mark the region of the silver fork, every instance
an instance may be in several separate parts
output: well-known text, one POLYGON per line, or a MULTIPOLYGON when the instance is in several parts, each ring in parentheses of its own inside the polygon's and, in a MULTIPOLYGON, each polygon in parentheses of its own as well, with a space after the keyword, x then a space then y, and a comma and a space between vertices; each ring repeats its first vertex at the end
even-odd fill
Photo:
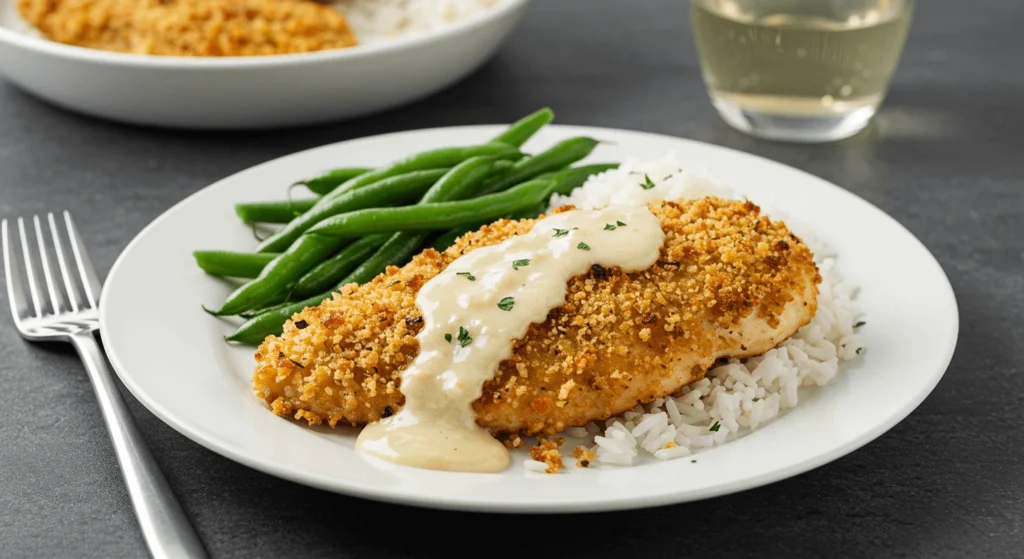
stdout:
POLYGON ((3 257, 7 288, 15 324, 21 335, 31 341, 59 341, 73 344, 83 362, 93 386, 144 537, 151 554, 157 558, 203 558, 208 554, 183 511, 139 431, 119 391, 94 334, 99 328, 98 300, 101 284, 69 213, 65 211, 60 221, 51 213, 46 216, 46 228, 39 216, 33 216, 29 226, 23 218, 17 218, 17 232, 21 242, 16 246, 8 219, 2 222, 3 257), (35 244, 26 232, 34 229, 35 244), (38 271, 32 255, 37 255, 38 271), (44 240, 48 234, 50 242, 44 240))

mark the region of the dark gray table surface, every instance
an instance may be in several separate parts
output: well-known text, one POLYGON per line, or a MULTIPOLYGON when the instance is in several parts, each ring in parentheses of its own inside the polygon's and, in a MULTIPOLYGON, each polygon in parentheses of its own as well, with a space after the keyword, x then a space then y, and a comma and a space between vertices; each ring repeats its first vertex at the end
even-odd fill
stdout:
MULTIPOLYGON (((804 146, 762 142, 731 130, 714 115, 703 90, 683 0, 603 1, 539 0, 509 42, 490 63, 459 84, 413 106, 356 121, 297 130, 237 133, 197 133, 136 128, 90 119, 53 108, 0 81, 0 216, 7 217, 63 208, 74 209, 87 244, 104 274, 135 233, 175 202, 219 178, 271 158, 325 143, 402 129, 508 121, 546 104, 555 107, 560 122, 637 129, 697 139, 765 156, 831 180, 884 209, 917 235, 939 260, 956 290, 962 320, 958 349, 945 378, 920 408, 895 428, 857 452, 804 475, 752 491, 695 503, 634 512, 557 517, 472 515, 384 505, 323 492, 258 473, 201 448, 159 421, 128 395, 129 404, 162 467, 212 553, 217 556, 400 557, 413 556, 568 556, 619 557, 634 553, 649 555, 889 557, 1021 556, 1024 551, 1024 373, 1013 353, 1024 341, 1024 134, 1024 78, 1019 33, 1024 23, 1024 6, 1003 0, 922 0, 889 99, 873 127, 855 138, 832 145, 804 146), (481 542, 466 547, 433 520, 477 536, 481 542)), ((142 557, 145 550, 105 431, 79 361, 67 348, 26 345, 7 323, 0 330, 0 557, 142 557)))

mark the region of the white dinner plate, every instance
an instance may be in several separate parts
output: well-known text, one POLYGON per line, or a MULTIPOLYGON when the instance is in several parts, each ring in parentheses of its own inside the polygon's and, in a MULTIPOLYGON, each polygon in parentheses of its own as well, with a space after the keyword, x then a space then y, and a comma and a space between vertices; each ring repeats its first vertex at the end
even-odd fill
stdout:
POLYGON ((16 0, 0 0, 0 72, 20 87, 59 106, 96 116, 136 124, 202 129, 244 129, 316 124, 368 114, 414 101, 454 83, 488 60, 521 19, 529 0, 502 0, 483 12, 427 32, 348 48, 286 55, 235 57, 177 57, 118 53, 65 45, 44 39, 17 15, 16 0))
POLYGON ((232 204, 243 200, 280 199, 291 181, 344 164, 383 164, 407 154, 440 146, 479 143, 498 133, 500 126, 475 126, 402 132, 333 144, 270 161, 217 182, 176 205, 142 231, 118 259, 106 281, 101 304, 101 331, 110 360, 127 387, 151 412, 194 441, 230 459, 280 477, 327 490, 379 500, 441 508, 510 512, 561 512, 624 509, 688 501, 743 490, 793 476, 845 455, 884 433, 917 407, 941 378, 953 354, 959 325, 956 300, 944 272, 924 246, 897 222, 867 202, 826 181, 772 161, 712 145, 653 134, 598 128, 555 126, 545 129, 525 147, 530 152, 571 136, 588 135, 605 141, 590 158, 595 161, 622 160, 631 156, 655 160, 673 149, 690 170, 746 194, 755 202, 768 199, 807 226, 837 251, 840 274, 861 288, 858 298, 868 325, 861 329, 868 352, 844 366, 835 382, 815 390, 796 407, 750 435, 697 454, 698 460, 648 461, 632 467, 571 468, 554 476, 524 470, 525 450, 514 451, 511 468, 499 474, 454 473, 407 468, 369 460, 354 452, 355 429, 312 428, 274 415, 251 391, 252 349, 228 346, 222 340, 234 324, 208 316, 199 305, 218 305, 232 287, 197 270, 190 253, 195 249, 251 250, 255 244, 250 229, 237 221, 232 204))

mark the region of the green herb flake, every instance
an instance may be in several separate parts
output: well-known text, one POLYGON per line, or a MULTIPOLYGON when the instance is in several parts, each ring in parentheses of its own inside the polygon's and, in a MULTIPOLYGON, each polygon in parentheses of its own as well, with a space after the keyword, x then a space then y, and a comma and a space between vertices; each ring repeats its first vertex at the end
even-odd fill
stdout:
POLYGON ((530 261, 529 259, 520 259, 513 261, 512 266, 514 270, 518 270, 520 267, 524 267, 529 265, 530 261))
POLYGON ((446 333, 444 336, 446 342, 451 343, 452 339, 452 335, 450 333, 446 333))
POLYGON ((626 226, 627 224, 621 221, 616 221, 616 225, 622 227, 622 226, 626 226))
POLYGON ((859 321, 852 327, 857 328, 864 326, 867 323, 863 321, 859 321))
POLYGON ((585 243, 584 242, 580 242, 577 246, 578 249, 587 251, 591 250, 591 247, 585 243))
POLYGON ((472 339, 469 335, 468 330, 460 326, 458 335, 457 340, 461 347, 465 347, 472 343, 472 339))
POLYGON ((554 231, 554 238, 562 237, 563 236, 568 235, 569 231, 569 230, 565 229, 561 229, 555 228, 554 231))
POLYGON ((856 349, 856 353, 857 355, 861 354, 861 353, 863 349, 864 348, 860 347, 856 349))
POLYGON ((604 229, 604 230, 609 231, 614 230, 617 228, 616 225, 612 224, 605 224, 604 229))
POLYGON ((718 432, 720 429, 721 425, 719 421, 716 421, 709 429, 710 432, 718 432))
POLYGON ((650 179, 649 175, 645 174, 644 177, 644 182, 639 186, 645 190, 649 190, 655 187, 657 185, 650 179))
POLYGON ((469 281, 475 281, 475 276, 470 272, 457 272, 456 276, 457 275, 466 277, 469 281))
POLYGON ((513 297, 509 296, 510 297, 505 297, 499 301, 497 305, 500 310, 506 311, 510 311, 514 308, 515 301, 513 297))

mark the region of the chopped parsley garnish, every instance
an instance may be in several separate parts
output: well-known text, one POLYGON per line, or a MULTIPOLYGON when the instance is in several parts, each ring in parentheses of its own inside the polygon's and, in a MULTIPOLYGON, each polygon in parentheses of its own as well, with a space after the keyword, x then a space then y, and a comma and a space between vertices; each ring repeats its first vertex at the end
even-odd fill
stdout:
POLYGON ((616 221, 616 225, 621 227, 622 226, 626 226, 627 224, 621 221, 616 221))
POLYGON ((649 190, 655 187, 657 185, 650 179, 649 175, 645 174, 644 177, 644 182, 639 186, 645 190, 649 190))
POLYGON ((514 270, 518 270, 520 267, 524 267, 529 265, 530 261, 529 259, 520 259, 513 261, 512 266, 514 270))
POLYGON ((856 354, 858 355, 862 353, 863 347, 860 347, 856 349, 856 354))
POLYGON ((446 333, 444 336, 446 342, 451 343, 452 339, 452 335, 450 333, 446 333))
POLYGON ((858 321, 854 326, 854 328, 858 328, 865 325, 867 323, 863 321, 858 321))
POLYGON ((604 229, 605 230, 614 230, 617 228, 616 225, 612 224, 605 224, 604 229))
POLYGON ((568 235, 569 231, 569 230, 565 229, 561 229, 555 228, 554 231, 554 238, 562 237, 563 236, 568 235))
POLYGON ((468 332, 465 328, 460 326, 458 335, 457 340, 461 347, 464 347, 468 345, 473 341, 468 332))
POLYGON ((717 432, 721 429, 720 428, 721 425, 719 421, 716 421, 709 429, 710 432, 717 432))
POLYGON ((584 242, 580 242, 577 246, 578 249, 587 251, 591 250, 591 247, 585 243, 584 242))
POLYGON ((500 310, 507 311, 511 311, 515 303, 514 297, 508 296, 510 297, 505 297, 499 301, 497 305, 500 310))
POLYGON ((455 275, 466 277, 469 281, 475 281, 475 276, 470 272, 459 272, 455 275))

